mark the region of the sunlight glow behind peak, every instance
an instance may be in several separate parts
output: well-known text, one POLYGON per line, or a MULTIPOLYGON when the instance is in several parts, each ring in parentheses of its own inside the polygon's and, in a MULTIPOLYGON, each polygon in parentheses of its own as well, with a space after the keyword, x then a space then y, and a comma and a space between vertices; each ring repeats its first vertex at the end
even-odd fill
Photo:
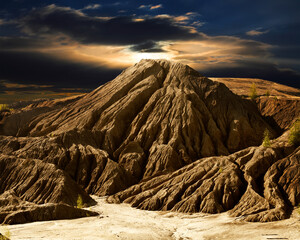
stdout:
POLYGON ((168 53, 133 53, 132 56, 134 63, 138 62, 143 59, 163 59, 172 60, 173 57, 172 54, 168 53))

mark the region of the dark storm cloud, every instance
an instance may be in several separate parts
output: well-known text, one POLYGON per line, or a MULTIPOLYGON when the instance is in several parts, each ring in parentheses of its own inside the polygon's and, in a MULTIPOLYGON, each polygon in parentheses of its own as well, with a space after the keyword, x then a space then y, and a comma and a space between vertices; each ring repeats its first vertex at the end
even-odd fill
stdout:
POLYGON ((201 73, 207 76, 216 77, 226 77, 249 78, 258 78, 262 79, 269 80, 282 84, 294 87, 299 88, 300 73, 295 71, 291 69, 281 69, 276 65, 271 63, 250 61, 243 60, 238 60, 233 64, 227 65, 223 67, 219 65, 219 66, 212 67, 209 69, 198 69, 201 73))
MULTIPOLYGON (((1 1, 0 6, 0 50, 0 84, 3 79, 10 83, 29 85, 26 90, 34 87, 43 90, 42 85, 51 85, 52 90, 58 91, 62 88, 70 88, 92 89, 114 78, 121 70, 98 67, 88 62, 87 56, 91 55, 91 62, 95 56, 100 61, 110 60, 106 64, 111 66, 115 59, 123 56, 123 49, 129 49, 134 52, 129 54, 164 52, 170 51, 180 61, 188 61, 203 66, 204 70, 198 69, 207 76, 232 77, 255 77, 278 82, 292 86, 299 87, 300 75, 295 71, 282 68, 292 68, 300 71, 299 57, 300 51, 299 1, 287 0, 283 5, 282 0, 264 1, 230 0, 226 1, 212 0, 196 1, 192 0, 162 1, 163 7, 151 10, 151 6, 159 6, 160 1, 141 0, 126 1, 115 3, 107 0, 101 1, 101 7, 97 1, 22 0, 20 1, 1 1), (104 45, 116 45, 110 50, 97 50, 87 44, 99 46, 104 45), (180 48, 172 48, 172 44, 178 45, 180 41, 180 48), (77 57, 77 61, 71 60, 72 56, 77 57), (148 8, 139 8, 143 4, 148 8), (90 47, 86 53, 84 47, 90 47), (74 55, 67 55, 69 50, 74 55), (189 26, 202 27, 196 29, 189 26), (270 62, 278 63, 279 65, 271 64, 270 62), (131 16, 119 16, 123 14, 131 16), (85 59, 80 58, 85 55, 85 59)), ((9 89, 18 92, 18 86, 1 84, 0 89, 9 89)))
POLYGON ((280 47, 272 49, 272 52, 274 55, 284 59, 285 58, 298 60, 300 64, 300 60, 297 59, 299 59, 300 53, 300 46, 284 46, 280 47))
POLYGON ((52 89, 67 88, 75 88, 92 89, 111 80, 119 74, 121 70, 119 69, 111 69, 94 65, 87 63, 73 62, 49 56, 45 54, 27 51, 26 52, 4 51, 0 51, 0 80, 9 81, 9 82, 18 84, 53 85, 52 89))
POLYGON ((276 57, 280 58, 284 58, 299 59, 300 53, 300 30, 299 32, 300 26, 300 22, 296 23, 289 24, 283 25, 282 25, 272 29, 266 34, 256 37, 256 39, 260 41, 267 42, 275 46, 271 51, 274 55, 276 57))
POLYGON ((183 26, 176 25, 172 20, 152 17, 147 18, 142 21, 135 21, 134 17, 128 16, 118 16, 111 18, 107 18, 91 17, 84 14, 80 11, 65 7, 59 7, 55 5, 49 5, 49 6, 39 9, 34 10, 22 20, 22 24, 24 31, 30 34, 64 34, 81 43, 88 44, 98 44, 121 45, 139 44, 148 41, 171 40, 181 40, 192 39, 198 37, 198 33, 192 33, 190 28, 183 26))
POLYGON ((129 48, 133 51, 140 52, 146 52, 150 53, 159 52, 164 52, 166 51, 162 49, 160 45, 153 41, 146 41, 146 42, 139 44, 135 45, 129 48))
POLYGON ((26 37, 0 37, 0 49, 3 50, 14 50, 27 49, 40 48, 44 48, 49 47, 54 45, 54 43, 46 39, 41 39, 26 37))

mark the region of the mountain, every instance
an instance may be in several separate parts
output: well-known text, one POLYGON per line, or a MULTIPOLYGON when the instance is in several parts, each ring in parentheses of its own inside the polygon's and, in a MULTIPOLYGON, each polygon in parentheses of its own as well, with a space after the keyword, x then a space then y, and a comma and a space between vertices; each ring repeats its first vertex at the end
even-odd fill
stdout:
MULTIPOLYGON (((200 211, 213 213, 231 210, 232 215, 250 216, 245 220, 254 221, 267 221, 288 218, 289 206, 299 204, 300 192, 292 187, 299 186, 299 174, 295 169, 299 161, 299 151, 287 144, 286 136, 273 141, 271 147, 259 146, 267 129, 271 138, 278 137, 282 129, 278 125, 262 115, 254 101, 236 95, 222 83, 210 80, 188 66, 164 60, 143 60, 122 72, 118 77, 88 94, 67 99, 38 102, 22 109, 3 114, 0 127, 0 168, 2 173, 0 177, 0 194, 9 194, 19 199, 17 205, 33 203, 38 208, 40 204, 64 204, 68 206, 76 206, 76 200, 80 195, 84 205, 93 204, 88 194, 111 195, 108 201, 115 202, 126 201, 139 208, 153 210, 170 210, 188 212, 200 211), (278 191, 278 195, 271 195, 273 191, 278 191)), ((0 216, 4 210, 0 206, 0 216)))

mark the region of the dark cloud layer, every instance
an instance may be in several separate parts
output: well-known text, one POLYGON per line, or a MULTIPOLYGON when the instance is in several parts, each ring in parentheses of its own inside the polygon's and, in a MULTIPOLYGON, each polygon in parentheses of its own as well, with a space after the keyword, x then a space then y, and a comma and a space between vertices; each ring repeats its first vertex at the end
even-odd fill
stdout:
MULTIPOLYGON (((299 55, 300 51, 299 43, 300 33, 299 1, 287 0, 283 5, 282 0, 265 1, 229 0, 225 2, 217 0, 208 0, 198 1, 190 0, 168 1, 133 0, 120 2, 114 2, 107 0, 101 1, 101 8, 98 1, 37 0, 20 0, 16 1, 1 1, 0 10, 0 91, 28 92, 33 89, 37 91, 70 92, 89 91, 112 79, 120 73, 121 69, 112 69, 107 66, 117 66, 125 54, 129 54, 153 53, 175 54, 174 59, 200 64, 205 69, 197 69, 205 76, 261 78, 296 87, 300 86, 300 73, 293 70, 300 71, 299 55), (182 41, 180 50, 169 51, 168 44, 175 44, 182 41), (264 32, 264 34, 248 35, 246 33, 254 30, 264 32), (160 5, 164 6, 150 10, 151 6, 160 5), (99 66, 100 62, 105 62, 105 66, 99 66), (138 8, 142 5, 148 6, 148 8, 138 8), (99 61, 97 67, 93 61, 99 61), (114 60, 120 60, 114 64, 114 60)), ((152 54, 140 54, 148 56, 152 54)))
POLYGON ((71 89, 76 88, 81 88, 91 90, 111 80, 118 75, 122 71, 119 69, 108 69, 110 68, 96 66, 89 63, 84 63, 64 60, 46 55, 47 54, 32 52, 28 52, 0 51, 0 80, 5 80, 13 83, 22 84, 51 85, 53 86, 52 90, 59 90, 59 88, 71 89))
POLYGON ((35 38, 27 37, 0 37, 0 50, 22 50, 20 49, 26 50, 24 49, 44 48, 49 47, 54 45, 54 43, 46 39, 35 38))
POLYGON ((142 52, 154 53, 157 52, 164 52, 166 51, 162 49, 160 45, 153 41, 146 41, 146 42, 139 44, 137 44, 129 48, 133 51, 142 52))
POLYGON ((155 18, 147 18, 143 21, 135 21, 133 17, 129 16, 119 16, 106 19, 107 18, 90 17, 77 10, 69 8, 51 5, 43 8, 34 10, 22 20, 22 26, 27 33, 34 34, 64 34, 81 43, 88 44, 98 44, 121 45, 140 44, 149 41, 172 40, 181 40, 192 39, 198 37, 198 33, 191 33, 190 29, 186 27, 177 25, 169 19, 155 18))

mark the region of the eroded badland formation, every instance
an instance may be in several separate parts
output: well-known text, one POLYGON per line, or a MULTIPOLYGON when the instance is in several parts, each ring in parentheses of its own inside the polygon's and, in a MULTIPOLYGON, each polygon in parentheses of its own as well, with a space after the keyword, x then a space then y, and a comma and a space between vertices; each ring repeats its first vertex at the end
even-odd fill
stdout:
MULTIPOLYGON (((186 65, 162 60, 143 60, 124 71, 115 79, 87 94, 67 99, 38 102, 23 108, 1 113, 0 144, 0 223, 11 224, 45 220, 72 218, 95 215, 95 212, 78 208, 78 198, 84 207, 94 204, 90 194, 101 196, 109 195, 108 201, 115 203, 126 202, 139 209, 154 210, 168 210, 189 213, 199 212, 216 213, 227 211, 233 216, 242 216, 247 221, 272 221, 288 218, 292 209, 300 203, 300 149, 288 142, 290 128, 300 115, 300 91, 296 89, 285 90, 280 85, 277 89, 277 97, 259 97, 254 101, 238 95, 243 81, 228 88, 222 83, 208 79, 186 65), (270 146, 262 146, 262 140, 267 129, 271 140, 270 146)), ((249 90, 249 81, 244 81, 246 90, 249 90)), ((261 80, 256 85, 264 84, 268 83, 261 80)))

